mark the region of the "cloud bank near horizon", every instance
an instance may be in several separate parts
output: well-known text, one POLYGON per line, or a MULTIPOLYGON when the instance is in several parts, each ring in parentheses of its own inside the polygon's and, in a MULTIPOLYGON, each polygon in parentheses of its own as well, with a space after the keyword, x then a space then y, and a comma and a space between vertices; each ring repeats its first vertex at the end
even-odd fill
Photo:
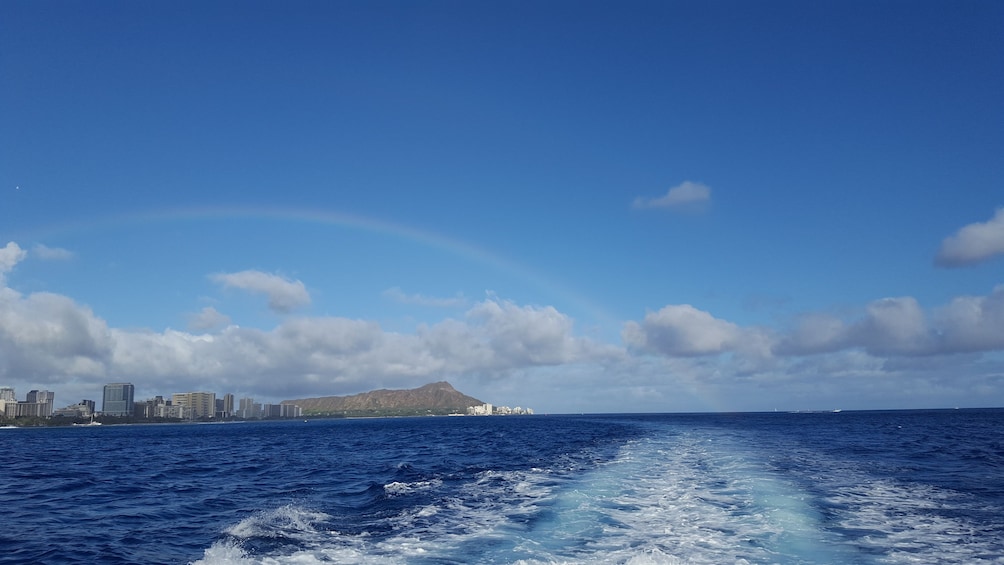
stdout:
MULTIPOLYGON (((0 251, 0 378, 29 386, 97 390, 106 382, 132 380, 141 394, 165 394, 187 390, 210 390, 282 398, 354 393, 373 388, 407 388, 442 379, 503 390, 520 387, 561 388, 562 403, 587 402, 599 407, 612 394, 637 394, 651 402, 672 398, 671 390, 725 391, 749 387, 798 391, 811 385, 837 389, 850 383, 873 388, 879 379, 894 377, 906 390, 913 378, 955 383, 955 387, 984 386, 1004 369, 1004 362, 984 354, 1004 351, 1004 284, 981 296, 958 296, 942 306, 925 309, 912 297, 885 298, 863 305, 855 316, 841 318, 825 313, 804 313, 786 327, 745 327, 688 304, 672 304, 623 324, 620 345, 579 335, 572 318, 551 306, 521 305, 492 295, 468 306, 461 317, 447 317, 405 333, 387 331, 377 321, 330 316, 290 315, 268 329, 231 325, 229 316, 209 306, 188 319, 193 331, 111 328, 96 312, 66 296, 44 292, 22 294, 6 285, 4 278, 27 254, 13 241, 0 251), (951 371, 933 376, 932 370, 952 358, 951 371)), ((263 294, 273 310, 286 313, 310 302, 303 283, 256 271, 211 275, 217 283, 263 294)))
POLYGON ((797 357, 859 349, 874 357, 918 357, 1004 351, 1004 285, 998 285, 987 296, 959 296, 927 313, 913 297, 887 298, 873 301, 863 307, 857 318, 849 320, 823 313, 806 313, 799 317, 792 328, 783 331, 757 327, 744 328, 689 305, 669 305, 656 312, 649 312, 641 322, 627 321, 622 334, 623 342, 632 349, 665 356, 699 357, 733 353, 746 356, 797 357))

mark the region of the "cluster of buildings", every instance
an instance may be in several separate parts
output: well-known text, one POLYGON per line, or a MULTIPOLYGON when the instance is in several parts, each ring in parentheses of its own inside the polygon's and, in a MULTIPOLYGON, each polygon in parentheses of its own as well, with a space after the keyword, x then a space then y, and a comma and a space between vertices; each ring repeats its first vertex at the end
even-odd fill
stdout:
MULTIPOLYGON (((233 394, 224 394, 218 398, 214 392, 194 392, 176 393, 168 397, 158 396, 145 400, 135 401, 135 386, 130 383, 111 383, 104 385, 100 411, 93 400, 84 400, 64 408, 54 409, 54 393, 46 390, 31 390, 24 400, 17 401, 13 387, 0 387, 0 420, 32 417, 46 419, 56 417, 76 420, 91 419, 100 416, 146 420, 168 420, 195 421, 241 419, 274 419, 303 417, 301 407, 290 404, 265 404, 254 402, 253 398, 245 397, 237 400, 233 394)), ((487 403, 467 408, 467 415, 533 415, 533 410, 529 408, 498 406, 487 403)))
POLYGON ((518 406, 511 408, 507 406, 494 406, 490 403, 486 403, 479 406, 473 406, 468 408, 467 415, 531 415, 535 412, 529 408, 522 408, 518 406))
POLYGON ((198 421, 214 419, 242 419, 297 418, 302 417, 302 409, 297 405, 256 403, 252 398, 241 398, 236 404, 234 394, 225 394, 218 398, 214 392, 195 392, 177 393, 168 398, 160 396, 140 401, 134 400, 135 386, 130 383, 111 383, 104 386, 101 407, 98 411, 94 400, 83 400, 76 404, 53 410, 54 392, 31 390, 24 401, 16 400, 14 388, 0 386, 0 418, 13 419, 25 417, 49 418, 56 417, 83 419, 104 416, 143 419, 170 419, 186 421, 198 421))
POLYGON ((16 400, 14 388, 8 387, 0 387, 0 416, 8 418, 35 417, 49 418, 53 413, 54 393, 46 390, 33 390, 28 393, 24 401, 16 400))

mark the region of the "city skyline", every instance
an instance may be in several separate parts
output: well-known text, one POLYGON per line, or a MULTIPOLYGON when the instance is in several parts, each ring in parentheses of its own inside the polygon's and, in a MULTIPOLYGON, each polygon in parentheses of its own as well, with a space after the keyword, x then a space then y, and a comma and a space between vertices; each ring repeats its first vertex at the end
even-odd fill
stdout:
POLYGON ((164 390, 226 390, 268 401, 411 387, 445 379, 475 397, 549 412, 696 412, 1004 406, 1004 65, 1004 3, 989 0, 892 2, 648 2, 380 2, 297 3, 288 11, 263 3, 0 2, 0 112, 0 383, 83 398, 107 382, 131 381, 142 398, 164 390))
MULTIPOLYGON (((238 404, 233 393, 223 393, 219 398, 215 392, 197 391, 171 394, 169 399, 160 394, 144 400, 136 401, 134 394, 135 386, 131 383, 109 383, 104 385, 100 411, 94 400, 85 399, 58 409, 54 408, 55 392, 34 390, 28 392, 24 401, 17 401, 15 387, 0 386, 0 420, 14 421, 27 417, 47 419, 62 418, 77 420, 98 417, 133 419, 184 420, 296 418, 303 416, 303 408, 287 400, 279 404, 257 403, 253 397, 241 397, 238 404)), ((494 415, 534 415, 534 409, 527 407, 472 403, 463 411, 455 411, 449 415, 489 416, 494 415)), ((333 413, 354 412, 359 410, 337 411, 333 413)), ((331 416, 332 412, 326 412, 319 415, 331 416)))
POLYGON ((0 419, 15 421, 22 418, 34 418, 49 419, 56 417, 80 419, 97 416, 131 419, 202 420, 221 418, 259 419, 276 417, 283 418, 296 418, 302 415, 301 408, 292 404, 273 404, 257 402, 251 397, 240 397, 240 410, 235 410, 235 396, 231 393, 224 393, 218 399, 215 392, 196 391, 171 394, 169 399, 160 394, 137 402, 134 395, 135 386, 131 383, 109 383, 104 385, 100 410, 94 400, 85 398, 75 404, 56 409, 55 392, 46 390, 30 390, 23 401, 16 400, 16 387, 0 386, 0 419))

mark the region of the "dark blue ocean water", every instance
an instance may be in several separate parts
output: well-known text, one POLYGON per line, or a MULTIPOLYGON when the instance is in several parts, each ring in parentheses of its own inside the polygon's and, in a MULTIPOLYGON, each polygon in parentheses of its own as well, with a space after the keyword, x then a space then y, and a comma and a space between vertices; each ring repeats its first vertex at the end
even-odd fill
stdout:
POLYGON ((208 564, 355 563, 620 563, 634 565, 668 563, 1004 563, 1004 409, 783 414, 458 417, 0 430, 4 446, 0 477, 0 559, 1 563, 204 563, 208 564))

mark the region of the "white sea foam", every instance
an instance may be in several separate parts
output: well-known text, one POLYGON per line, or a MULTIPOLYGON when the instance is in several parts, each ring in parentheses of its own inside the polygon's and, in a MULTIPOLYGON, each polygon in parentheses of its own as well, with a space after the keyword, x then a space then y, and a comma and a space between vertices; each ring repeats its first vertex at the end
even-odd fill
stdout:
POLYGON ((1004 563, 998 540, 992 536, 983 535, 966 517, 966 511, 973 507, 974 501, 950 491, 918 484, 904 485, 885 480, 871 480, 832 490, 827 499, 842 508, 839 513, 843 527, 852 532, 861 533, 858 544, 871 551, 884 553, 883 563, 900 564, 925 562, 977 564, 982 563, 1004 563))
POLYGON ((546 563, 754 563, 786 561, 839 562, 839 555, 819 543, 818 516, 804 500, 801 492, 765 473, 760 461, 741 446, 717 444, 721 439, 695 435, 670 438, 647 438, 626 446, 619 457, 582 479, 575 490, 563 491, 550 521, 535 534, 548 555, 531 561, 546 563))
MULTIPOLYGON (((763 546, 761 541, 772 537, 796 540, 803 530, 813 530, 811 513, 798 501, 797 494, 752 473, 753 468, 737 455, 711 451, 704 438, 664 445, 648 441, 629 445, 616 460, 582 476, 559 478, 549 470, 515 471, 484 471, 454 493, 433 504, 408 508, 387 520, 393 533, 379 538, 318 531, 313 527, 324 515, 289 506, 247 519, 227 531, 236 538, 280 532, 299 541, 300 550, 285 556, 248 556, 240 547, 219 542, 207 551, 202 564, 343 563, 411 563, 425 559, 524 564, 599 563, 646 565, 773 562, 779 550, 763 546), (297 535, 286 530, 295 523, 302 529, 297 535)), ((393 483, 385 487, 388 493, 401 494, 430 485, 393 483)), ((801 557, 816 556, 802 548, 801 557)))
POLYGON ((284 538, 297 543, 313 545, 324 532, 315 528, 318 523, 331 518, 326 514, 310 510, 294 505, 287 505, 271 510, 258 512, 242 520, 225 531, 229 538, 217 542, 205 551, 203 558, 193 563, 197 565, 240 565, 294 563, 302 562, 302 555, 291 560, 292 556, 280 557, 259 557, 249 555, 243 544, 245 540, 253 538, 284 538))
POLYGON ((286 505, 272 510, 259 512, 243 520, 228 529, 226 533, 238 539, 244 539, 254 537, 302 537, 315 532, 314 525, 329 518, 325 513, 310 511, 294 505, 286 505))
POLYGON ((806 479, 774 471, 769 454, 737 437, 710 430, 697 430, 677 435, 644 437, 624 446, 616 458, 578 476, 563 470, 485 471, 447 492, 439 480, 385 484, 384 491, 392 498, 422 492, 424 502, 385 517, 380 534, 334 532, 320 526, 330 516, 292 505, 251 516, 227 530, 228 538, 213 545, 197 563, 208 565, 355 563, 403 564, 453 562, 553 565, 589 563, 627 565, 794 563, 1004 563, 1004 559, 966 520, 955 494, 934 488, 871 479, 868 471, 809 452, 799 455, 809 469, 813 464, 824 471, 806 479), (296 549, 283 554, 251 555, 240 542, 255 537, 279 537, 294 540, 296 549), (814 484, 813 492, 804 491, 804 484, 814 484))
POLYGON ((202 559, 193 562, 193 565, 252 565, 258 562, 249 558, 239 543, 233 540, 215 542, 208 550, 207 548, 202 559))
POLYGON ((418 491, 428 490, 440 486, 443 482, 437 478, 432 480, 411 482, 412 483, 394 482, 384 485, 384 492, 390 496, 406 495, 418 491))

